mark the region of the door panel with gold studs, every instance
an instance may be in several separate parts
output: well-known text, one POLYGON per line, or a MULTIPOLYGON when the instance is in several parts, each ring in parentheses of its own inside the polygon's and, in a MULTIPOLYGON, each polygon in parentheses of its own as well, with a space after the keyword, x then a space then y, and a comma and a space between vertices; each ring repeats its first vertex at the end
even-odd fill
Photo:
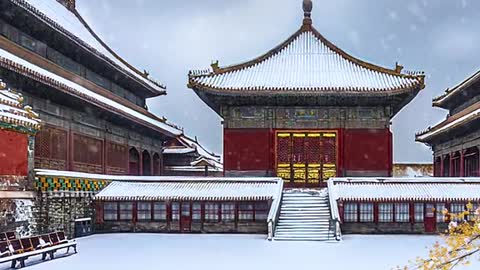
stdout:
POLYGON ((332 177, 336 176, 337 172, 336 155, 337 139, 336 132, 315 131, 301 132, 284 131, 286 132, 276 132, 276 168, 277 176, 282 178, 286 181, 287 185, 300 186, 313 186, 318 185, 332 177))

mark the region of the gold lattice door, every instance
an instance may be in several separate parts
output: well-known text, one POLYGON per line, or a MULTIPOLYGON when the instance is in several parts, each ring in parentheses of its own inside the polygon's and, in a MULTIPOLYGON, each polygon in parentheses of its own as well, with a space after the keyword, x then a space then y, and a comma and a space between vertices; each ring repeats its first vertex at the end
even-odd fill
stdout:
POLYGON ((276 168, 277 176, 283 178, 288 184, 296 186, 315 186, 332 177, 336 176, 337 172, 337 157, 336 159, 337 137, 336 132, 315 131, 301 132, 295 132, 287 131, 285 132, 277 132, 276 137, 276 168))

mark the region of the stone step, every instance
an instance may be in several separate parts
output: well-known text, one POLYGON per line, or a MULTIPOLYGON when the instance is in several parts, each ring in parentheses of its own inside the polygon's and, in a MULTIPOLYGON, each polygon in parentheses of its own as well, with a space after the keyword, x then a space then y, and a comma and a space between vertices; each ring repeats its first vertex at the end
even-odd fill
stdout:
POLYGON ((314 219, 325 220, 329 220, 329 218, 330 216, 326 214, 325 215, 317 214, 312 214, 308 215, 302 214, 298 214, 300 215, 281 215, 279 220, 284 219, 296 219, 301 220, 314 219))
POLYGON ((280 211, 287 212, 295 212, 295 213, 299 212, 303 212, 307 213, 312 212, 329 212, 330 214, 330 209, 326 208, 318 207, 316 208, 309 207, 305 208, 280 208, 280 211))
POLYGON ((283 196, 286 197, 323 197, 328 197, 328 194, 317 194, 301 193, 297 193, 283 192, 283 196))
POLYGON ((310 204, 301 203, 297 204, 286 204, 281 206, 281 208, 308 208, 317 207, 321 208, 323 207, 328 208, 328 205, 322 204, 310 204))
POLYGON ((328 200, 328 196, 323 197, 321 196, 289 196, 284 194, 282 197, 282 199, 293 199, 291 200, 298 199, 315 199, 324 200, 328 200))
POLYGON ((280 233, 297 232, 306 232, 304 233, 311 232, 319 233, 322 232, 330 232, 328 225, 327 227, 320 227, 302 228, 290 228, 278 227, 276 233, 280 233))
POLYGON ((277 226, 276 231, 290 231, 298 230, 302 231, 311 230, 325 230, 325 229, 329 230, 330 228, 331 227, 327 224, 322 224, 324 225, 317 225, 299 226, 277 226))
POLYGON ((326 206, 312 206, 310 207, 306 206, 302 207, 292 206, 285 205, 280 208, 280 209, 291 210, 308 210, 312 211, 323 210, 330 210, 330 208, 326 206))
POLYGON ((322 216, 291 216, 281 215, 279 218, 279 220, 321 220, 328 220, 328 218, 327 217, 326 219, 324 215, 322 219, 322 216))
POLYGON ((318 238, 327 240, 329 237, 330 235, 330 238, 334 238, 334 236, 335 235, 326 233, 324 234, 309 234, 311 235, 305 234, 287 234, 275 235, 274 239, 285 238, 293 238, 291 239, 300 238, 318 238))
POLYGON ((326 212, 299 212, 289 213, 281 212, 280 215, 282 217, 304 217, 323 217, 328 219, 329 216, 330 218, 330 213, 326 212))
POLYGON ((294 200, 328 200, 328 197, 309 196, 283 196, 283 199, 294 200))
POLYGON ((315 222, 305 222, 292 221, 288 222, 277 223, 277 228, 282 227, 312 227, 325 226, 329 226, 331 222, 327 221, 315 222))
POLYGON ((287 236, 291 235, 298 236, 302 235, 303 236, 317 236, 328 235, 330 231, 326 230, 321 230, 323 231, 287 231, 277 232, 276 231, 275 236, 287 236))
POLYGON ((334 237, 332 236, 329 237, 331 238, 325 237, 274 237, 274 240, 277 241, 335 241, 334 237))

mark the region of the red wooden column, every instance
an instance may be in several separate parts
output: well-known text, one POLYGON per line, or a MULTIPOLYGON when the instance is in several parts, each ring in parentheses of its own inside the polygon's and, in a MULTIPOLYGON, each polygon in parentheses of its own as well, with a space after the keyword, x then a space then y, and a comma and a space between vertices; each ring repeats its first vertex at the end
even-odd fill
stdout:
POLYGON ((140 147, 139 150, 139 162, 138 166, 139 170, 138 174, 139 176, 143 176, 143 151, 140 147))
POLYGON ((461 150, 460 153, 460 171, 459 175, 460 177, 464 177, 465 175, 465 169, 464 171, 465 165, 465 154, 466 150, 461 150))
POLYGON ((112 157, 108 157, 107 152, 107 139, 105 133, 103 138, 102 145, 102 170, 104 174, 107 174, 107 159, 112 157))
POLYGON ((441 155, 440 158, 441 165, 440 166, 440 174, 437 176, 443 177, 444 175, 444 155, 441 155))
MULTIPOLYGON (((480 171, 480 152, 477 152, 476 155, 476 159, 477 159, 475 171, 475 176, 479 176, 480 174, 479 175, 480 171)), ((477 149, 478 151, 478 147, 474 147, 477 149)))
POLYGON ((373 204, 374 223, 377 224, 379 223, 379 211, 378 202, 374 202, 373 204))
POLYGON ((454 152, 451 152, 449 156, 449 176, 452 177, 453 177, 455 172, 454 173, 453 164, 453 158, 454 152))
POLYGON ((149 156, 151 156, 150 161, 150 176, 154 176, 155 175, 154 171, 155 173, 154 162, 154 153, 149 156))

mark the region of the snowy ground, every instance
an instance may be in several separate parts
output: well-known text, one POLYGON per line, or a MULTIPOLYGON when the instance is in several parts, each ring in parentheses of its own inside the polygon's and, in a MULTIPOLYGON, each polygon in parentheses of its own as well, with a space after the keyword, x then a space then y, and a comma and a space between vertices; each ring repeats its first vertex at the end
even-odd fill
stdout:
MULTIPOLYGON (((63 251, 57 255, 58 259, 41 263, 39 257, 33 257, 27 261, 27 270, 50 270, 111 269, 122 270, 175 269, 218 270, 255 269, 297 270, 304 269, 350 269, 387 270, 404 265, 417 256, 427 254, 426 248, 441 238, 433 236, 345 236, 344 241, 339 243, 311 242, 267 242, 264 235, 183 235, 161 234, 109 234, 107 235, 96 235, 78 240, 78 254, 64 257, 60 256, 63 251)), ((475 262, 473 266, 458 269, 478 269, 479 264, 475 262)), ((9 269, 9 264, 0 264, 0 270, 9 269)))

